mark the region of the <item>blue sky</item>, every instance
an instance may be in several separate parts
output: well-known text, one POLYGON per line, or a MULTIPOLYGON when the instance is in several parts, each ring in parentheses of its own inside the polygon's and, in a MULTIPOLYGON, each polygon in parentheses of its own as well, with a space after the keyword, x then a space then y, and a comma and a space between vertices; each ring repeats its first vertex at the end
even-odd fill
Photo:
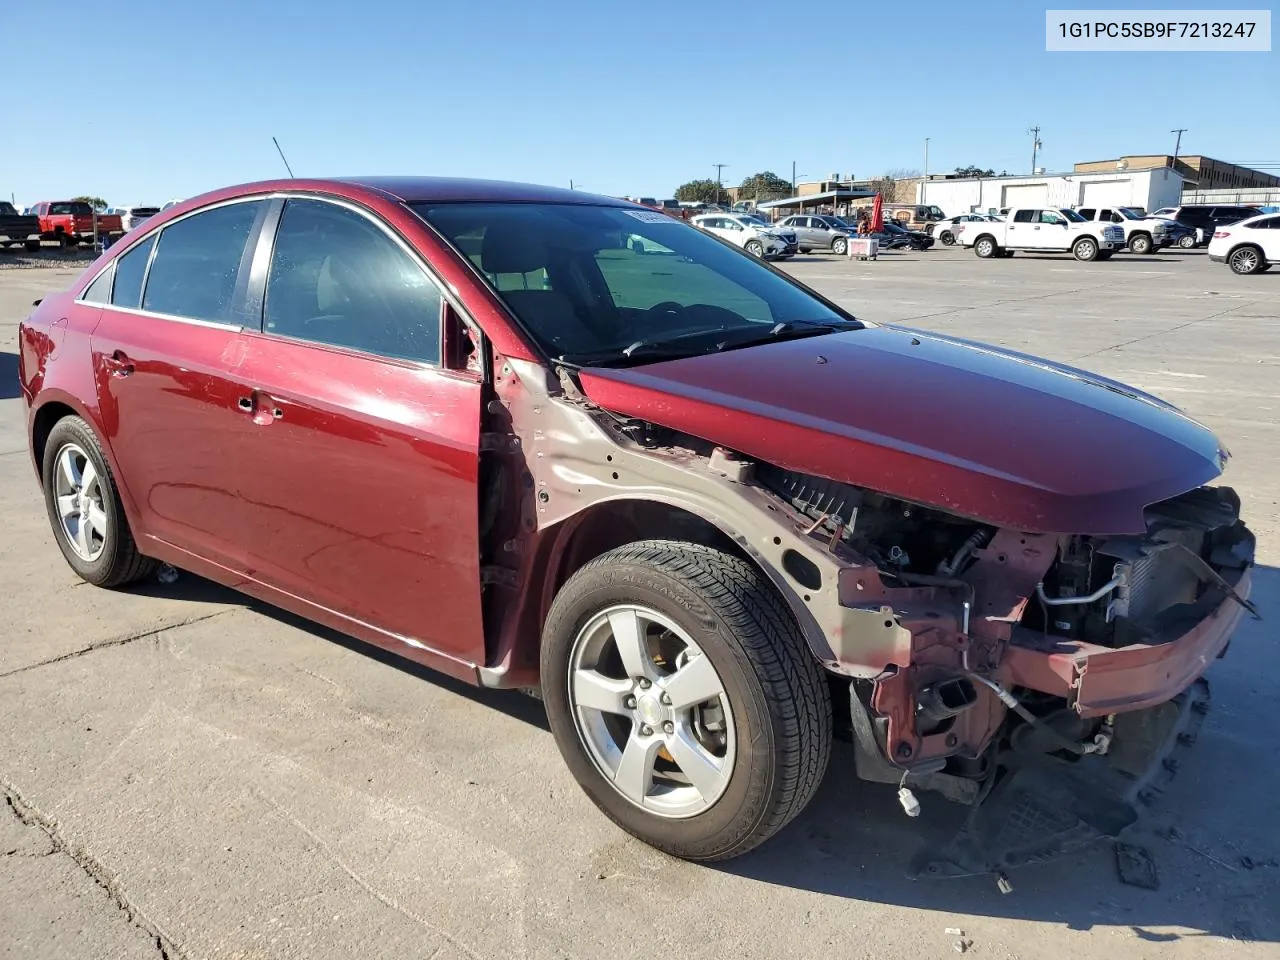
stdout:
MULTIPOLYGON (((1169 152, 1175 127, 1188 127, 1182 150, 1234 161, 1280 161, 1276 100, 1280 79, 1276 53, 1045 53, 1044 10, 1061 2, 789 4, 754 0, 653 0, 643 3, 508 0, 462 3, 416 0, 219 0, 199 3, 170 0, 2 0, 0 38, 40 56, 34 75, 5 83, 0 195, 23 204, 77 194, 101 195, 114 204, 157 202, 284 172, 270 139, 278 136, 297 175, 404 173, 478 176, 577 186, 603 194, 666 196, 687 179, 712 176, 719 161, 728 185, 762 169, 789 174, 871 176, 896 168, 922 168, 925 137, 930 137, 930 171, 974 163, 1018 173, 1030 167, 1030 125, 1042 127, 1041 164, 1053 170, 1125 153, 1169 152)), ((1164 1, 1162 8, 1210 6, 1164 1)))

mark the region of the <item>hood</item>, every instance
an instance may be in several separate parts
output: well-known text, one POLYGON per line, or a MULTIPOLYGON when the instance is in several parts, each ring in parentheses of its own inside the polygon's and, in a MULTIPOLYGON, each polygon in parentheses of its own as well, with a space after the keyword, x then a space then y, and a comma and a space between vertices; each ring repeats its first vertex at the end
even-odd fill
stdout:
POLYGON ((642 418, 789 469, 841 481, 991 523, 1029 531, 1102 535, 1143 532, 1145 506, 1202 485, 1220 474, 1228 455, 1208 429, 1158 398, 1086 372, 981 344, 893 326, 874 327, 623 369, 583 369, 581 387, 592 401, 618 414, 642 418))

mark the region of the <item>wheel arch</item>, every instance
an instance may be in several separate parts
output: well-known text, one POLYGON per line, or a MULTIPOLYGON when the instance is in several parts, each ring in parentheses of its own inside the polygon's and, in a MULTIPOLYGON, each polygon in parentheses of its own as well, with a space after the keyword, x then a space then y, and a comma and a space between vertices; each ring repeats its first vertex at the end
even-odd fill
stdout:
POLYGON ((489 659, 491 666, 480 669, 481 683, 493 687, 535 687, 544 623, 559 590, 578 569, 607 552, 630 543, 649 540, 669 540, 709 546, 745 561, 774 587, 792 613, 812 655, 821 663, 834 657, 816 618, 807 608, 793 576, 775 566, 751 547, 723 518, 706 516, 688 505, 662 500, 627 497, 597 502, 538 532, 537 544, 525 565, 516 608, 494 625, 489 659))
POLYGON ((1223 260, 1229 260, 1236 253, 1242 249, 1252 249, 1256 251, 1262 263, 1266 264, 1271 262, 1267 257, 1264 250, 1259 243, 1249 240, 1244 240, 1237 243, 1229 249, 1223 260))
POLYGON ((29 449, 37 478, 43 483, 43 460, 48 438, 57 423, 69 416, 76 416, 85 422, 97 441, 102 454, 111 470, 117 492, 129 523, 137 538, 141 539, 143 531, 139 524, 138 512, 112 448, 106 439, 97 418, 73 396, 58 390, 48 390, 33 402, 29 416, 29 449))

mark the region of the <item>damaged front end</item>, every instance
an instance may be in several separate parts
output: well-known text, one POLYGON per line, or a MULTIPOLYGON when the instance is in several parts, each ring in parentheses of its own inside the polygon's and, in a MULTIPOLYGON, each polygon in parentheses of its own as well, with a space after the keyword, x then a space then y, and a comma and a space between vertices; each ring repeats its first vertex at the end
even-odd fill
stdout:
POLYGON ((944 849, 925 853, 917 865, 924 874, 938 877, 988 873, 1046 858, 1128 827, 1176 767, 1175 750, 1192 742, 1209 699, 1202 673, 1224 650, 1248 602, 1254 538, 1239 520, 1240 501, 1231 489, 1202 487, 1148 508, 1145 534, 1119 537, 1065 536, 996 528, 847 486, 772 468, 760 468, 756 479, 813 521, 808 533, 826 538, 831 550, 849 561, 839 574, 840 605, 882 616, 881 649, 868 651, 866 632, 829 638, 838 662, 850 676, 849 723, 860 778, 897 785, 906 813, 918 816, 917 790, 935 791, 974 808, 959 836, 944 849), (875 676, 860 676, 852 664, 883 662, 875 676))

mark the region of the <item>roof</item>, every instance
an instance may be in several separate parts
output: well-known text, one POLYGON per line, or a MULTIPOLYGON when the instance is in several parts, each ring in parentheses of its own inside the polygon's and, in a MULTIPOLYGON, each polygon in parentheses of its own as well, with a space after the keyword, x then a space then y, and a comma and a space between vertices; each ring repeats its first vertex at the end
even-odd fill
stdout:
POLYGON ((456 201, 547 202, 621 206, 628 205, 626 201, 574 190, 514 182, 478 179, 415 176, 331 177, 341 183, 370 187, 408 203, 456 201))
POLYGON ((770 208, 802 205, 836 199, 853 199, 871 196, 875 196, 875 191, 861 190, 838 189, 815 194, 801 195, 756 204, 756 208, 770 208))

